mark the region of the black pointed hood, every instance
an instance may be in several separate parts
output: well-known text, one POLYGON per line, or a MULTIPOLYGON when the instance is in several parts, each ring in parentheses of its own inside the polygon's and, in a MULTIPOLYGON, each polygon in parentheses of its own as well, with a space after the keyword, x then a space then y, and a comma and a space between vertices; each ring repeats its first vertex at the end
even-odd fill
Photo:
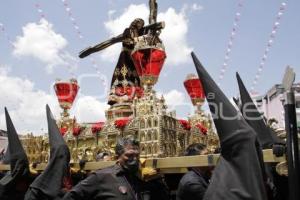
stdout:
MULTIPOLYGON (((20 141, 17 133, 9 114, 6 108, 5 107, 5 112, 7 131, 8 142, 8 146, 7 153, 4 155, 8 156, 9 154, 9 158, 7 158, 10 164, 10 169, 11 167, 10 173, 3 177, 0 181, 0 197, 4 197, 4 195, 6 195, 11 198, 16 196, 11 192, 16 189, 16 185, 24 181, 29 174, 29 163, 26 154, 20 141)), ((25 192, 27 188, 21 188, 21 190, 25 189, 25 192)), ((22 191, 19 191, 20 195, 21 195, 22 191)))
POLYGON ((250 199, 255 200, 266 200, 266 193, 263 181, 263 176, 259 153, 260 149, 257 148, 256 135, 253 130, 241 116, 203 67, 193 52, 192 57, 204 89, 219 137, 221 146, 221 154, 219 162, 215 169, 209 186, 204 197, 205 200, 225 200, 223 199, 238 200, 250 199))
POLYGON ((237 107, 239 107, 240 104, 239 99, 238 99, 234 97, 233 96, 233 100, 237 107))
POLYGON ((35 180, 30 186, 30 188, 27 193, 25 200, 33 199, 37 199, 41 200, 50 198, 54 198, 61 192, 63 179, 68 173, 70 157, 70 153, 68 147, 63 138, 58 128, 55 120, 48 105, 46 107, 47 112, 48 128, 49 136, 50 156, 49 162, 45 170, 35 180))
POLYGON ((7 129, 8 143, 9 144, 8 146, 11 169, 15 169, 16 166, 18 161, 21 160, 27 162, 28 165, 28 161, 27 156, 19 139, 18 135, 13 124, 9 114, 6 108, 5 109, 5 113, 7 129))
POLYGON ((238 83, 240 93, 241 105, 241 112, 243 116, 249 125, 254 129, 257 134, 258 140, 260 144, 263 148, 272 148, 272 145, 278 143, 282 143, 282 141, 277 137, 276 133, 269 128, 265 123, 263 116, 258 110, 246 88, 243 82, 238 73, 236 73, 236 76, 238 83))

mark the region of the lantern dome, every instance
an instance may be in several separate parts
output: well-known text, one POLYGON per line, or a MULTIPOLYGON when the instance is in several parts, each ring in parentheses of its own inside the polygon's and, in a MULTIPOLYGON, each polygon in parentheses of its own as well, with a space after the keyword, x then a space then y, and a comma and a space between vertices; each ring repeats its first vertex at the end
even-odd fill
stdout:
POLYGON ((142 37, 138 39, 136 46, 131 55, 137 72, 143 85, 147 85, 152 86, 156 83, 158 79, 165 60, 166 59, 166 55, 163 44, 162 43, 158 43, 154 45, 148 45, 147 39, 150 39, 146 37, 142 37))
POLYGON ((205 95, 203 87, 201 82, 198 77, 194 74, 189 74, 186 78, 185 82, 184 80, 184 85, 187 92, 190 97, 193 104, 194 105, 201 105, 203 104, 205 99, 205 95))
POLYGON ((57 81, 54 85, 55 92, 59 102, 61 108, 64 109, 70 109, 72 106, 77 94, 79 89, 79 85, 77 84, 77 80, 73 79, 69 80, 71 81, 57 81))

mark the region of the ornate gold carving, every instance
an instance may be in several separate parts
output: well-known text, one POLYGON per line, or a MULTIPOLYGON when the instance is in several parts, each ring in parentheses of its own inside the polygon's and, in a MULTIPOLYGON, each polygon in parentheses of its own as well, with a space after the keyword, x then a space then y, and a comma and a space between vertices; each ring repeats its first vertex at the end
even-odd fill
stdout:
POLYGON ((123 79, 126 79, 126 76, 128 72, 128 70, 125 64, 124 64, 121 69, 121 73, 123 77, 123 79))

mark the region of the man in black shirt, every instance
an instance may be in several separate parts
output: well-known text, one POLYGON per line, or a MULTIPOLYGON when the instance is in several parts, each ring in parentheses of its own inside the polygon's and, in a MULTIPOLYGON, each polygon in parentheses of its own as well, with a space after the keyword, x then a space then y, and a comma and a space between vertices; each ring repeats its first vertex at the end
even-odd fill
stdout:
MULTIPOLYGON (((189 170, 181 179, 178 187, 176 199, 179 200, 192 200, 196 199, 198 200, 202 200, 209 183, 208 181, 210 176, 210 170, 204 170, 197 167, 192 167, 194 168, 189 168, 189 170)), ((196 143, 191 145, 186 149, 185 156, 203 155, 208 153, 205 145, 198 143, 196 143)))
POLYGON ((70 192, 65 195, 64 200, 81 200, 85 199, 96 200, 96 199, 103 200, 147 200, 163 200, 168 199, 168 194, 165 186, 160 179, 147 182, 142 181, 136 176, 139 168, 139 143, 131 137, 126 137, 119 140, 116 146, 116 151, 117 161, 115 165, 95 172, 88 177, 73 188, 70 192))

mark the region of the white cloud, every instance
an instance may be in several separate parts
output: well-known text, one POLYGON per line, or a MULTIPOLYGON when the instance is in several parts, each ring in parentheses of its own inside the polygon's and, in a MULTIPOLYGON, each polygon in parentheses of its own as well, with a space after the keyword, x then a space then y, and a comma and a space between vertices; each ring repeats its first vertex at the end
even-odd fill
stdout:
POLYGON ((186 101, 185 94, 175 89, 172 90, 166 93, 160 92, 162 91, 157 92, 157 96, 160 98, 163 94, 163 96, 165 100, 166 105, 167 105, 169 110, 173 110, 177 107, 182 106, 190 106, 190 103, 186 101))
POLYGON ((0 105, 2 106, 0 112, 0 128, 6 130, 6 127, 4 113, 4 106, 6 106, 17 129, 20 134, 25 133, 29 131, 36 133, 40 133, 46 131, 46 112, 45 105, 49 104, 54 114, 58 115, 59 112, 58 105, 56 98, 52 95, 48 94, 43 91, 34 89, 34 83, 29 80, 11 76, 2 68, 0 68, 0 94, 1 92, 0 105))
POLYGON ((162 32, 161 37, 165 45, 167 54, 167 58, 166 63, 173 65, 184 63, 190 60, 190 53, 193 49, 192 48, 188 46, 187 42, 188 24, 188 20, 185 13, 184 9, 183 8, 181 12, 177 13, 174 8, 169 8, 166 12, 158 14, 158 20, 163 20, 166 22, 166 26, 164 30, 162 32))
MULTIPOLYGON (((61 111, 57 99, 53 91, 46 92, 41 90, 36 90, 33 82, 27 79, 23 79, 19 77, 10 76, 8 72, 5 68, 0 66, 0 92, 1 96, 0 101, 1 108, 0 109, 0 129, 6 130, 6 125, 4 113, 4 106, 7 107, 16 128, 19 134, 25 134, 31 132, 35 134, 35 135, 47 132, 47 128, 46 111, 45 107, 48 103, 56 119, 59 119, 61 111)), ((74 113, 79 122, 95 122, 105 119, 104 111, 109 107, 105 102, 101 102, 90 96, 82 96, 75 101, 71 113, 74 113)))
POLYGON ((71 56, 68 52, 62 50, 67 46, 67 41, 62 35, 55 32, 52 24, 45 19, 41 19, 38 23, 28 23, 22 28, 23 32, 23 36, 17 36, 15 42, 13 43, 14 47, 13 54, 17 56, 30 56, 35 58, 41 61, 47 65, 47 70, 50 74, 52 72, 54 67, 60 65, 60 66, 65 65, 72 65, 68 62, 72 62, 73 66, 75 58, 71 56))
MULTIPOLYGON (((165 21, 166 25, 165 29, 162 32, 161 37, 163 41, 166 48, 167 56, 166 64, 170 64, 175 65, 187 62, 190 58, 189 54, 193 50, 187 43, 188 21, 187 17, 185 13, 185 9, 183 9, 178 13, 174 8, 170 8, 163 12, 158 13, 158 21, 165 21)), ((136 18, 143 18, 147 23, 148 19, 149 11, 148 7, 144 4, 136 5, 132 4, 127 8, 124 11, 120 16, 113 19, 109 17, 109 20, 104 23, 106 29, 109 33, 110 37, 118 35, 122 33, 125 28, 129 26, 132 21, 136 18)), ((121 47, 115 45, 102 52, 101 58, 106 61, 115 62, 118 57, 121 47)), ((108 14, 112 13, 109 10, 108 14)))
MULTIPOLYGON (((120 15, 120 16, 105 22, 104 23, 105 27, 108 31, 111 36, 114 36, 122 33, 126 27, 128 27, 132 21, 136 18, 141 18, 147 21, 149 10, 145 4, 136 5, 132 4, 127 8, 123 10, 125 11, 120 15)), ((112 13, 110 12, 112 11, 108 11, 108 14, 112 13)))
POLYGON ((91 96, 83 96, 78 99, 74 106, 74 111, 76 118, 78 121, 79 122, 92 122, 105 121, 105 113, 104 111, 108 109, 109 106, 108 106, 106 102, 101 102, 99 101, 95 98, 91 96))
MULTIPOLYGON (((141 4, 139 5, 131 5, 127 8, 124 11, 119 17, 113 18, 112 16, 112 10, 108 11, 109 19, 108 21, 104 22, 104 25, 106 29, 109 33, 109 37, 118 36, 116 35, 122 34, 125 28, 129 27, 130 23, 136 18, 141 18, 147 21, 147 19, 149 11, 146 5, 145 4, 141 4)), ((116 58, 117 59, 119 54, 121 50, 121 46, 119 43, 118 45, 114 45, 108 48, 101 53, 101 58, 106 61, 113 62, 117 62, 116 58)), ((115 14, 114 10, 113 14, 115 14)))
POLYGON ((181 105, 185 103, 185 95, 181 92, 177 90, 174 89, 165 94, 164 95, 165 100, 168 106, 176 106, 181 105))

